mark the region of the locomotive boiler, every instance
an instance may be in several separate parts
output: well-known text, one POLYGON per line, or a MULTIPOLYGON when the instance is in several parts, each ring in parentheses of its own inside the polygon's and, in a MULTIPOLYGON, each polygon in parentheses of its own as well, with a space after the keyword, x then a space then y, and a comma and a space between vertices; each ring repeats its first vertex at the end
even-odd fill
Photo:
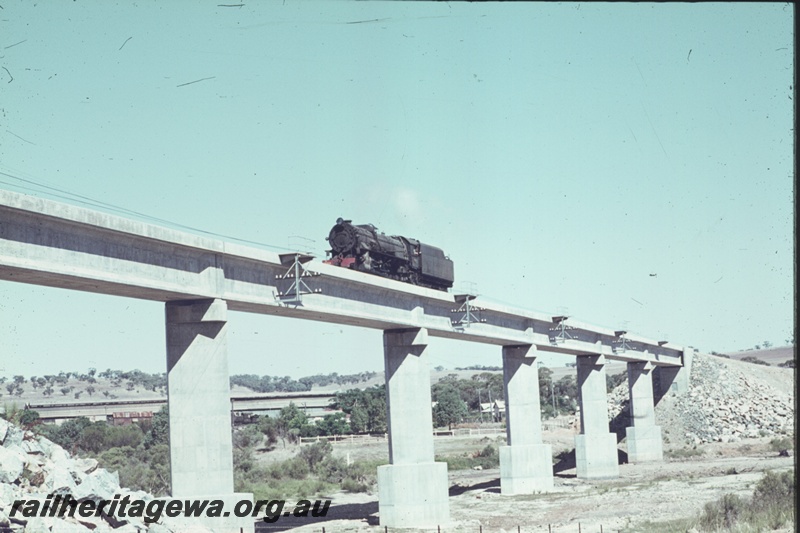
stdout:
POLYGON ((330 257, 325 263, 369 273, 417 285, 444 291, 453 286, 454 276, 453 263, 440 249, 403 236, 388 236, 379 232, 373 224, 353 225, 351 220, 338 218, 327 238, 331 248, 330 257))

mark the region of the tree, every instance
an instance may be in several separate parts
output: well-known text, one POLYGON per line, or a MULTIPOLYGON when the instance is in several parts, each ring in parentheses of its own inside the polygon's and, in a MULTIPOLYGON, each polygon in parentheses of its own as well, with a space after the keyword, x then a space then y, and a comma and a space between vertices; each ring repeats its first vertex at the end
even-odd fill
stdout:
POLYGON ((320 435, 342 435, 350 433, 350 427, 347 423, 344 413, 339 412, 337 413, 325 415, 322 420, 317 423, 317 428, 320 435))
POLYGON ((381 385, 362 390, 358 389, 351 389, 341 393, 337 393, 335 398, 332 402, 332 407, 340 409, 351 416, 350 420, 351 428, 354 433, 368 432, 373 433, 386 433, 386 398, 385 385, 381 385))
POLYGON ((68 450, 73 450, 77 445, 80 437, 84 429, 92 424, 87 417, 81 417, 68 420, 59 426, 55 425, 43 425, 39 427, 39 432, 48 439, 68 450))
POLYGON ((549 368, 543 367, 538 369, 539 396, 540 400, 540 404, 542 407, 552 403, 551 394, 551 385, 553 381, 552 377, 553 373, 549 368))
POLYGON ((276 426, 277 432, 285 447, 286 441, 295 442, 302 436, 308 435, 314 430, 308 422, 308 418, 304 411, 299 408, 291 401, 289 405, 281 409, 276 426))
POLYGON ((38 412, 34 410, 26 409, 21 412, 19 419, 20 425, 27 429, 29 429, 39 421, 40 416, 38 412))
POLYGON ((144 439, 144 447, 147 449, 160 445, 169 445, 169 415, 168 406, 164 406, 157 412, 156 412, 152 418, 151 426, 144 439))
POLYGON ((267 447, 272 448, 277 441, 278 437, 277 420, 269 417, 270 416, 260 416, 256 423, 256 428, 264 435, 267 440, 267 447))
POLYGON ((452 429, 452 425, 461 421, 467 414, 467 408, 458 391, 455 387, 449 387, 441 390, 436 397, 436 405, 433 410, 433 417, 435 426, 443 426, 447 425, 449 429, 452 429))
POLYGON ((385 433, 387 430, 386 405, 386 399, 385 386, 371 388, 367 396, 367 403, 366 408, 368 419, 367 431, 371 433, 385 433))
POLYGON ((557 410, 561 412, 565 411, 574 413, 577 402, 578 393, 577 384, 574 376, 570 375, 563 377, 554 384, 554 391, 556 398, 557 410))
POLYGON ((288 428, 293 429, 299 429, 308 424, 308 418, 305 412, 292 402, 289 405, 281 409, 279 417, 284 421, 288 428))
POLYGON ((366 409, 358 404, 352 407, 350 414, 350 426, 353 433, 364 433, 367 431, 369 419, 366 409))
POLYGON ((606 375, 607 392, 611 392, 613 390, 619 385, 627 381, 627 372, 621 372, 613 375, 607 374, 606 375))

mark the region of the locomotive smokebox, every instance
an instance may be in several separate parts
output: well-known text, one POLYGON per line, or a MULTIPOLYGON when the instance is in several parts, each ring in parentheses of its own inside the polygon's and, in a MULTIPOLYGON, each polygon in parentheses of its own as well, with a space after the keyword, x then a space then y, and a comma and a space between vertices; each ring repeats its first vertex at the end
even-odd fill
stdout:
POLYGON ((327 239, 331 247, 331 251, 332 255, 348 255, 355 252, 355 249, 358 243, 358 237, 355 229, 350 223, 350 221, 346 221, 341 218, 338 218, 335 225, 331 230, 327 239))

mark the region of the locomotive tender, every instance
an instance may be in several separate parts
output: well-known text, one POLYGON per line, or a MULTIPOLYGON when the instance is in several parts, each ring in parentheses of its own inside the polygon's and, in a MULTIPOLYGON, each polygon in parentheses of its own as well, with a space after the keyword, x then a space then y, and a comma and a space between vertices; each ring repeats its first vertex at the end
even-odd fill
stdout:
POLYGON ((331 247, 328 253, 332 256, 325 263, 352 269, 435 289, 445 291, 453 285, 454 277, 453 263, 441 249, 421 243, 417 240, 399 236, 387 236, 371 224, 353 225, 351 220, 338 218, 327 239, 331 247))

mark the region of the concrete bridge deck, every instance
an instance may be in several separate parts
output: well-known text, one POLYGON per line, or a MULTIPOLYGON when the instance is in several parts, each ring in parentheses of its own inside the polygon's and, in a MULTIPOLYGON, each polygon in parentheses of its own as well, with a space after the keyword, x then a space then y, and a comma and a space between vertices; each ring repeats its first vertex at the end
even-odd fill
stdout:
POLYGON ((541 350, 570 355, 600 354, 611 360, 648 362, 665 366, 680 366, 683 347, 626 333, 624 347, 616 331, 567 318, 561 339, 553 316, 474 299, 470 305, 482 308, 479 322, 455 328, 451 322, 465 313, 452 312, 464 301, 454 295, 325 264, 315 258, 304 266, 321 275, 303 279, 316 293, 302 295, 302 303, 288 303, 277 294, 286 290, 293 279, 277 280, 289 269, 278 253, 212 239, 36 197, 0 190, 0 279, 70 289, 166 302, 182 300, 223 299, 231 310, 301 318, 385 330, 405 328, 427 328, 429 335, 498 345, 531 344, 541 350))

